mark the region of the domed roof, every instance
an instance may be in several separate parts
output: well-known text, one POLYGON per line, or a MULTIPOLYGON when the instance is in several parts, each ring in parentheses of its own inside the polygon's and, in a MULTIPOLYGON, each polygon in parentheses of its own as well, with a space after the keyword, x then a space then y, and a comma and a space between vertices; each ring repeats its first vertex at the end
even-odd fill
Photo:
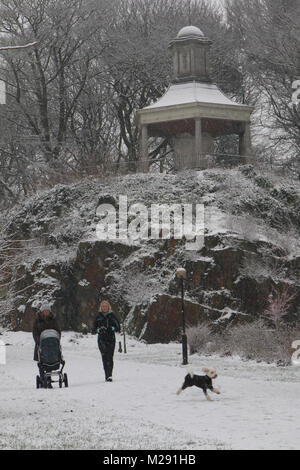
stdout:
POLYGON ((177 38, 196 37, 204 37, 204 33, 197 27, 193 26, 185 26, 187 27, 183 27, 179 32, 177 36, 177 38))

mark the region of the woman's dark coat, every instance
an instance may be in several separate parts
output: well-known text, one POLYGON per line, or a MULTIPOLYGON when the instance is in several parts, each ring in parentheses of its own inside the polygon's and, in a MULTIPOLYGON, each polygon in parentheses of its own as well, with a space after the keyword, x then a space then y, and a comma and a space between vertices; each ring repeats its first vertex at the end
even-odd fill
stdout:
POLYGON ((105 342, 115 342, 115 332, 120 332, 120 324, 117 318, 111 311, 106 314, 100 312, 94 323, 92 331, 94 334, 98 333, 98 340, 105 342))
POLYGON ((120 332, 120 324, 118 320, 115 315, 111 312, 104 314, 100 312, 94 323, 92 333, 98 333, 98 345, 102 358, 105 375, 106 380, 112 376, 114 363, 113 359, 116 339, 115 336, 115 332, 120 332))
POLYGON ((43 331, 49 329, 53 329, 57 331, 60 335, 61 337, 61 331, 56 320, 53 315, 54 314, 50 314, 47 318, 43 318, 41 314, 42 313, 39 313, 34 323, 33 328, 33 336, 35 343, 34 356, 34 360, 38 362, 38 352, 40 336, 43 331))

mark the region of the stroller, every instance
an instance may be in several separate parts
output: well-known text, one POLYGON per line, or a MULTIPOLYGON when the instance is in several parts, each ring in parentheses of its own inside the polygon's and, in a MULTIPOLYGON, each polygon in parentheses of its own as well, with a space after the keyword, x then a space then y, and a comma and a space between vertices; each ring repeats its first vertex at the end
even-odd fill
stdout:
POLYGON ((38 366, 40 375, 36 377, 36 388, 52 388, 52 383, 58 382, 60 388, 62 388, 63 383, 68 388, 68 378, 66 373, 63 373, 65 362, 62 356, 59 333, 55 330, 51 329, 47 329, 42 332, 40 336, 40 341, 38 355, 38 366), (54 376, 58 377, 58 380, 52 380, 53 375, 54 376))

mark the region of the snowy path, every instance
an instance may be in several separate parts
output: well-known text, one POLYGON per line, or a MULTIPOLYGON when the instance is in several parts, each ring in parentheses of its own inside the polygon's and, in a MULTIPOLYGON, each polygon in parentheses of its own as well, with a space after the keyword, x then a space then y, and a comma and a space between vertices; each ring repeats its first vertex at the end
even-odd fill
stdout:
POLYGON ((213 402, 209 403, 204 398, 202 392, 195 388, 187 390, 177 397, 176 392, 182 382, 186 369, 180 365, 181 345, 144 345, 130 339, 127 355, 116 353, 114 383, 104 383, 101 365, 95 337, 89 336, 77 339, 75 333, 63 333, 63 348, 70 385, 70 389, 35 390, 36 364, 31 360, 33 347, 30 333, 6 333, 0 338, 11 345, 7 347, 7 365, 0 365, 1 386, 0 391, 0 416, 1 420, 0 449, 58 448, 111 449, 300 449, 300 368, 277 368, 273 366, 244 362, 234 358, 202 358, 196 355, 191 358, 192 368, 196 373, 204 365, 215 365, 220 375, 216 382, 223 393, 219 396, 213 395, 213 402))

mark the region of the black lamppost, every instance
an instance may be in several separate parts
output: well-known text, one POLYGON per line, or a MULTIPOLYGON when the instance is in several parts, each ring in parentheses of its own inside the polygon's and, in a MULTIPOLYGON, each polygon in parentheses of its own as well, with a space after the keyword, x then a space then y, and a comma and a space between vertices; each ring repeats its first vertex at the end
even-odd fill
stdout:
POLYGON ((125 355, 127 353, 126 340, 126 334, 125 323, 125 319, 123 322, 123 341, 124 351, 125 355))
MULTIPOLYGON (((126 338, 126 331, 125 324, 125 320, 123 317, 123 321, 121 323, 121 335, 123 335, 123 345, 125 355, 127 353, 126 338)), ((118 352, 121 353, 123 352, 122 345, 121 341, 119 341, 119 347, 118 352)))
POLYGON ((179 280, 180 278, 181 286, 182 310, 182 347, 183 365, 187 365, 188 363, 187 338, 185 328, 185 321, 184 300, 184 280, 186 280, 186 270, 183 268, 178 268, 176 272, 176 275, 179 280))

